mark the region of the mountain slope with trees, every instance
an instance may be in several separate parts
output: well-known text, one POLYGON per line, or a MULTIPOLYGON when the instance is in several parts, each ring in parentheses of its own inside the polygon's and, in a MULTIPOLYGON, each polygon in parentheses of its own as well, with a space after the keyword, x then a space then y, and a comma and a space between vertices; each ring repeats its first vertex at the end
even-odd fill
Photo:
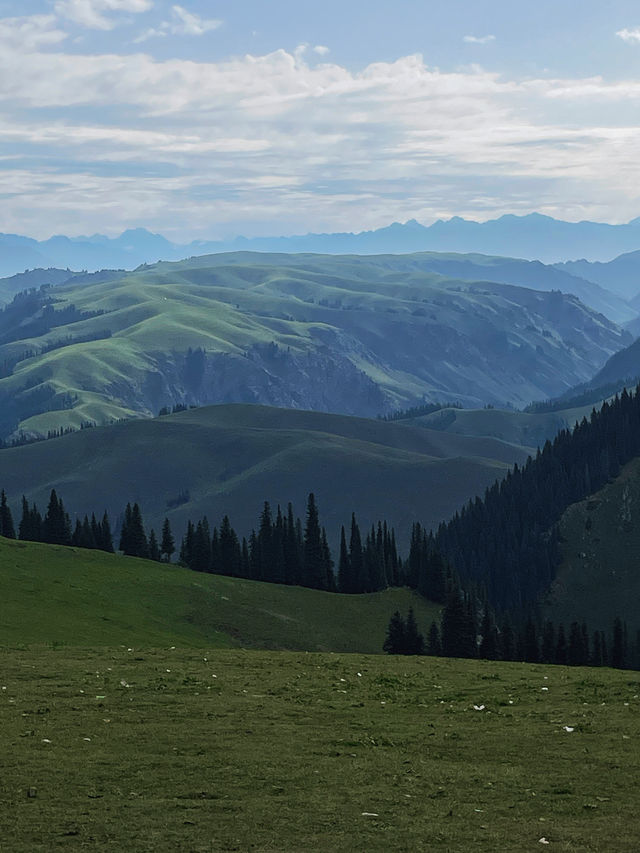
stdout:
POLYGON ((319 413, 240 405, 228 405, 189 410, 148 420, 139 420, 76 432, 48 441, 0 450, 0 485, 14 498, 14 514, 20 517, 19 497, 23 493, 42 510, 46 507, 52 486, 62 495, 72 519, 94 511, 99 519, 106 508, 114 524, 128 501, 140 503, 147 523, 159 533, 166 515, 180 537, 189 518, 195 522, 206 514, 213 526, 226 514, 240 535, 248 535, 266 499, 275 510, 291 501, 301 511, 311 490, 316 494, 332 547, 337 545, 341 527, 356 509, 363 529, 386 518, 405 542, 415 521, 436 525, 504 474, 515 461, 525 462, 528 450, 492 439, 451 435, 395 423, 319 413))
POLYGON ((454 280, 426 270, 421 256, 358 257, 259 255, 238 252, 143 268, 114 281, 72 281, 18 298, 0 314, 0 438, 23 432, 36 434, 122 418, 153 415, 166 406, 220 402, 247 402, 369 416, 432 400, 456 400, 469 405, 516 405, 553 396, 592 376, 612 354, 632 340, 619 327, 582 305, 575 297, 502 284, 454 280))

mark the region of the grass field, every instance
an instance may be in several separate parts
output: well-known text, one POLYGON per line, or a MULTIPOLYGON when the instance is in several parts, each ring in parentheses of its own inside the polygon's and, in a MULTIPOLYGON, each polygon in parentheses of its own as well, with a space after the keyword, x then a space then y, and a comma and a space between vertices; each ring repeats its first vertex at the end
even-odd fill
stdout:
POLYGON ((4 744, 0 794, 3 848, 14 853, 79 849, 213 853, 221 851, 362 851, 510 851, 556 850, 589 853, 637 851, 640 827, 637 799, 640 676, 626 672, 434 659, 172 648, 142 649, 135 646, 98 650, 70 648, 3 649, 0 653, 0 727, 4 744))
POLYGON ((420 628, 426 633, 433 619, 438 619, 439 608, 403 588, 373 594, 350 596, 196 573, 182 567, 76 549, 0 539, 0 642, 1 646, 47 642, 59 645, 85 646, 134 645, 167 645, 258 648, 381 653, 389 618, 397 608, 404 613, 413 605, 420 628))

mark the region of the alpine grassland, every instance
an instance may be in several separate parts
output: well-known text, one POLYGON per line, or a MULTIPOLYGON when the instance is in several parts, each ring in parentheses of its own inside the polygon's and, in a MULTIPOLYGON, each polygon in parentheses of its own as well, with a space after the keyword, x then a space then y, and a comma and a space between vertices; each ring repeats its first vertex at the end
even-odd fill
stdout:
POLYGON ((396 609, 406 612, 412 606, 422 630, 427 631, 431 621, 439 619, 439 607, 406 589, 392 589, 366 595, 346 595, 199 573, 176 565, 59 546, 44 545, 0 538, 0 646, 47 643, 64 646, 166 645, 261 648, 298 650, 375 653, 381 651, 389 618, 396 609))
POLYGON ((165 646, 153 649, 137 643, 95 650, 66 646, 4 647, 0 655, 0 725, 5 746, 0 781, 3 848, 16 853, 70 849, 207 852, 230 851, 504 851, 551 850, 636 852, 640 828, 637 800, 640 674, 630 672, 449 659, 230 650, 165 646))

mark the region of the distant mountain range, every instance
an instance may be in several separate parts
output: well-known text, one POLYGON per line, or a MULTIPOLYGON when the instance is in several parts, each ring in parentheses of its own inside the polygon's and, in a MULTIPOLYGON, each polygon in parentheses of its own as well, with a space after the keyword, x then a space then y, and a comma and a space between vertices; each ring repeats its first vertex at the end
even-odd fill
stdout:
POLYGON ((586 221, 573 223, 534 213, 524 216, 507 215, 482 223, 455 217, 425 226, 414 220, 360 233, 336 233, 281 237, 240 237, 226 241, 196 241, 186 244, 173 243, 142 228, 128 230, 115 239, 100 235, 74 237, 56 236, 44 241, 14 234, 0 234, 0 276, 7 276, 38 267, 61 267, 93 271, 103 268, 131 268, 161 260, 179 260, 190 256, 232 251, 251 251, 288 253, 309 252, 328 254, 359 254, 408 253, 424 251, 479 253, 539 260, 548 263, 580 259, 591 261, 607 261, 621 254, 640 250, 640 217, 620 226, 586 221))

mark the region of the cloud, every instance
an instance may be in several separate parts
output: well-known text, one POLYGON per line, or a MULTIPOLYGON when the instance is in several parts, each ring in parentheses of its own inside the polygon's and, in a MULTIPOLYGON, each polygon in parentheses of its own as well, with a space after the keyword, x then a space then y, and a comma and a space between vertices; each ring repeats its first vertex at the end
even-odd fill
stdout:
POLYGON ((113 29, 116 24, 112 18, 107 17, 107 13, 119 12, 139 14, 150 10, 153 5, 153 0, 56 0, 54 7, 55 12, 60 16, 68 19, 79 25, 90 29, 103 30, 113 29))
POLYGON ((57 28, 56 18, 52 15, 33 15, 29 16, 8 18, 0 18, 0 43, 18 46, 26 53, 30 53, 44 47, 55 45, 61 42, 67 37, 65 32, 57 28))
POLYGON ((330 49, 326 46, 322 45, 316 45, 313 49, 314 52, 319 55, 322 56, 328 55, 330 53, 330 49))
POLYGON ((172 32, 185 35, 200 36, 209 31, 214 30, 221 26, 222 22, 216 19, 204 19, 196 14, 190 12, 178 5, 172 6, 172 15, 175 22, 173 25, 172 32))
POLYGON ((133 43, 141 43, 155 37, 164 37, 168 35, 201 36, 222 26, 222 21, 217 19, 204 19, 198 15, 187 10, 183 6, 175 5, 171 9, 172 21, 164 21, 157 27, 148 29, 135 39, 133 43))
POLYGON ((490 34, 485 36, 479 37, 472 35, 465 35, 462 40, 467 43, 478 44, 486 44, 496 40, 495 35, 490 34))
POLYGON ((617 36, 627 43, 640 43, 640 27, 633 29, 625 28, 621 30, 616 32, 616 36, 617 36))
POLYGON ((234 232, 256 233, 373 228, 395 219, 432 219, 456 213, 473 218, 535 210, 570 217, 632 218, 640 207, 640 160, 637 155, 640 121, 630 104, 640 100, 640 80, 510 78, 478 67, 450 72, 428 66, 419 54, 351 69, 331 60, 315 61, 316 50, 283 50, 216 61, 158 60, 145 52, 86 55, 66 52, 64 37, 50 15, 18 19, 0 19, 0 225, 0 230, 38 233, 116 230, 137 223, 183 238, 234 232))

